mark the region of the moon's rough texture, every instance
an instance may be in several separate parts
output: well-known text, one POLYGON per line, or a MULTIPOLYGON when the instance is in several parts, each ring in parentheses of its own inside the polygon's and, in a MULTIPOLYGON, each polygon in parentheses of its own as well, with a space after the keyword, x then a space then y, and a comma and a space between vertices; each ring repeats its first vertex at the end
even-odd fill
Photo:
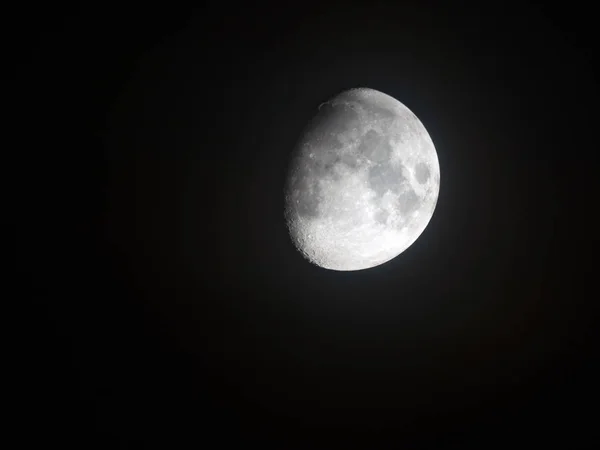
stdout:
POLYGON ((301 136, 291 162, 286 187, 286 220, 292 239, 297 247, 309 261, 324 268, 341 271, 366 269, 382 264, 397 256, 415 242, 430 221, 437 202, 440 182, 439 163, 433 142, 420 120, 405 106, 394 98, 375 90, 360 88, 343 92, 319 107, 319 111, 301 136))

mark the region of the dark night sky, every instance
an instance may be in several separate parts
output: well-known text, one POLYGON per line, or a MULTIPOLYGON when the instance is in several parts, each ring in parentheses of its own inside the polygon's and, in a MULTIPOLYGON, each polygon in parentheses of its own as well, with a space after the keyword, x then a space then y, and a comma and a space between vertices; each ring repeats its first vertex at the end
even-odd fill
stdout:
POLYGON ((566 11, 511 2, 459 8, 427 2, 371 2, 363 4, 308 2, 238 6, 223 1, 197 8, 86 6, 15 12, 6 58, 16 76, 9 79, 16 159, 8 174, 16 180, 9 194, 15 210, 19 304, 26 305, 25 323, 16 342, 22 351, 24 414, 30 437, 77 448, 213 448, 258 443, 275 448, 380 448, 460 448, 557 443, 580 449, 595 438, 598 399, 593 300, 598 290, 590 284, 595 199, 590 201, 596 148, 598 87, 593 66, 592 12, 569 2, 566 11), (331 272, 308 264, 292 246, 283 223, 283 186, 287 159, 300 132, 321 101, 351 87, 369 87, 387 93, 407 105, 424 122, 437 148, 441 171, 441 189, 436 211, 424 234, 402 255, 380 267, 358 272, 331 272))

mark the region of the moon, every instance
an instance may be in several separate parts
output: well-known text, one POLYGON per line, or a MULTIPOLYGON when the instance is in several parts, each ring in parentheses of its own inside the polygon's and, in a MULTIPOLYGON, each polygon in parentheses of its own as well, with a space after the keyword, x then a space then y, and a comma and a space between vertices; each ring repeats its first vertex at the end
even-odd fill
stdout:
POLYGON ((340 271, 351 271, 367 269, 380 265, 394 258, 411 246, 424 231, 431 219, 438 200, 440 181, 440 167, 435 147, 425 127, 413 112, 400 102, 387 94, 369 88, 358 88, 345 91, 319 106, 315 115, 303 132, 293 152, 286 179, 285 192, 285 219, 293 243, 306 259, 322 268, 340 271))

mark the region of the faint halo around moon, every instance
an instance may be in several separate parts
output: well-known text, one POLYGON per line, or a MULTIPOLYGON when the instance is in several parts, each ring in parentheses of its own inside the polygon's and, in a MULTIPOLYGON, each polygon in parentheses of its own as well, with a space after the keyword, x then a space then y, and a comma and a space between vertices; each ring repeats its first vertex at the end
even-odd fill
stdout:
POLYGON ((319 106, 316 114, 301 136, 294 151, 288 173, 285 189, 285 217, 292 241, 307 260, 323 268, 341 271, 362 270, 380 265, 396 257, 416 241, 431 220, 438 198, 440 182, 439 162, 433 142, 421 121, 404 105, 387 94, 368 88, 359 88, 345 91, 319 106))

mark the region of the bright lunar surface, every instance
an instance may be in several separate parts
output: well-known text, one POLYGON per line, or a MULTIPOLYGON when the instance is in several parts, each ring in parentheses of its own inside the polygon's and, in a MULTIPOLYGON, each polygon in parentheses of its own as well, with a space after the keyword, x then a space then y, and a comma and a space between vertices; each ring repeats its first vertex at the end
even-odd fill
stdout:
POLYGON ((400 254, 416 241, 429 223, 437 202, 440 183, 439 161, 432 141, 423 124, 408 108, 394 98, 376 90, 361 88, 343 92, 320 106, 316 115, 302 135, 295 150, 287 177, 285 215, 291 237, 295 245, 309 261, 323 268, 344 271, 367 269, 385 263, 400 254))

